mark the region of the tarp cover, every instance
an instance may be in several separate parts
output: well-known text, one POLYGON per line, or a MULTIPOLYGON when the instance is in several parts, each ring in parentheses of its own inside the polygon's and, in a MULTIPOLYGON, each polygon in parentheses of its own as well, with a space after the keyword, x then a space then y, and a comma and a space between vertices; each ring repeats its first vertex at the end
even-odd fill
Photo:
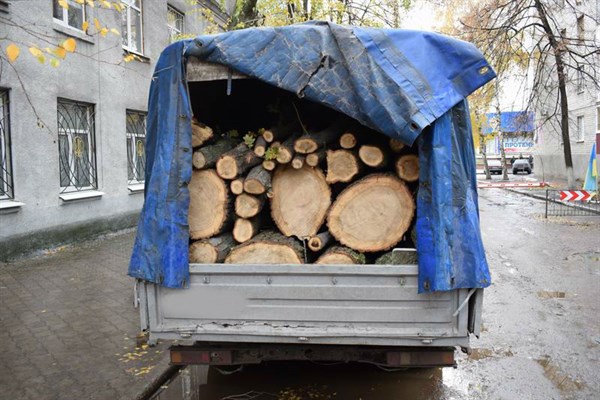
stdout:
POLYGON ((207 62, 220 63, 232 69, 342 112, 367 126, 410 145, 417 141, 421 167, 417 206, 417 246, 419 257, 419 292, 443 291, 459 288, 484 288, 491 283, 480 234, 473 145, 465 96, 494 78, 495 74, 478 50, 471 44, 429 32, 350 27, 321 22, 311 22, 287 27, 246 29, 177 42, 166 48, 158 60, 150 90, 147 127, 145 199, 129 269, 130 276, 174 288, 184 287, 189 283, 188 236, 187 216, 189 204, 188 184, 191 177, 191 108, 185 80, 185 62, 191 55, 207 62))

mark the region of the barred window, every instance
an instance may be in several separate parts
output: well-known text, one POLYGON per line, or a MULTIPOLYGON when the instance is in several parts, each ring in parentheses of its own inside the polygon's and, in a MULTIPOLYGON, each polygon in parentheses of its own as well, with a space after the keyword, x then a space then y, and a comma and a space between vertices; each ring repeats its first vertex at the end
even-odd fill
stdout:
POLYGON ((94 110, 94 106, 90 104, 58 99, 58 123, 60 178, 61 193, 93 189, 97 189, 96 160, 94 110))
POLYGON ((172 7, 168 5, 167 14, 167 25, 169 33, 169 42, 172 43, 180 39, 182 34, 184 34, 184 14, 172 7))
POLYGON ((10 199, 14 198, 12 171, 11 149, 10 136, 9 107, 9 103, 8 90, 0 89, 0 200, 5 199, 10 199))
POLYGON ((145 162, 146 158, 145 147, 146 121, 146 113, 136 111, 126 110, 126 127, 127 145, 128 167, 128 184, 144 183, 145 178, 145 162))

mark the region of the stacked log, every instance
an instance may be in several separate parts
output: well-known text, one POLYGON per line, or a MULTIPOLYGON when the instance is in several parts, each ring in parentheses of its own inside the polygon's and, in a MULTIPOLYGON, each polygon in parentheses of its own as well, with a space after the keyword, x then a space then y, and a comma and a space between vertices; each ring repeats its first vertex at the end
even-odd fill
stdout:
POLYGON ((377 132, 361 130, 360 134, 347 128, 355 125, 346 118, 319 129, 297 129, 293 123, 259 130, 250 141, 215 134, 211 128, 197 121, 193 121, 193 172, 189 187, 190 195, 189 222, 191 263, 278 264, 299 264, 304 263, 348 265, 365 264, 408 264, 416 262, 416 252, 392 252, 393 248, 414 246, 415 184, 419 176, 418 157, 412 148, 395 139, 387 139, 377 132))

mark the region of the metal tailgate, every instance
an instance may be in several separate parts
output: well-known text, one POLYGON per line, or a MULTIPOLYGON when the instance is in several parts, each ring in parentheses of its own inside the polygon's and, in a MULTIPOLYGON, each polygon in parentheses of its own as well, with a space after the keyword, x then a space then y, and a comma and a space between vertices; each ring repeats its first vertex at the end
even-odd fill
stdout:
POLYGON ((142 325, 148 327, 151 342, 160 339, 189 339, 197 341, 376 345, 415 346, 468 346, 467 326, 469 307, 463 307, 456 317, 452 316, 467 298, 468 290, 464 289, 452 291, 422 294, 417 294, 417 265, 363 265, 357 266, 315 265, 263 265, 191 264, 191 283, 189 289, 170 289, 147 283, 141 283, 140 290, 142 325))

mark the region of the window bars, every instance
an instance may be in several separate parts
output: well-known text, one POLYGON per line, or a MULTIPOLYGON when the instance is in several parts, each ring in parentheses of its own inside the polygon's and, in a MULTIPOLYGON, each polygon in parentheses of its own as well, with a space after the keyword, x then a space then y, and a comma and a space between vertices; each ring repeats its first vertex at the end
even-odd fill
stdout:
POLYGON ((167 26, 169 34, 169 42, 172 43, 176 41, 181 39, 181 35, 185 34, 184 27, 184 14, 172 7, 168 5, 167 18, 167 26))
POLYGON ((145 179, 145 162, 146 158, 145 145, 146 121, 146 113, 126 110, 126 125, 128 168, 128 183, 131 184, 143 183, 145 179))
POLYGON ((94 113, 94 106, 90 104, 58 99, 58 127, 59 149, 60 181, 61 193, 97 189, 96 157, 94 113))
POLYGON ((0 200, 9 199, 13 199, 14 197, 12 169, 11 149, 10 134, 9 103, 8 90, 0 89, 0 200))

